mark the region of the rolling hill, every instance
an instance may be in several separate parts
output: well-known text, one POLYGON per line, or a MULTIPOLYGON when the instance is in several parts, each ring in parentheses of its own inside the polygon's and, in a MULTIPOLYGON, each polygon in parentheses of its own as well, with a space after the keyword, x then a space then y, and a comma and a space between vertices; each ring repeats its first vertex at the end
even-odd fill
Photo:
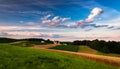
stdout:
POLYGON ((100 69, 117 69, 117 67, 114 67, 102 64, 89 60, 82 58, 77 57, 72 55, 62 54, 64 53, 53 52, 46 50, 38 50, 30 48, 22 47, 6 44, 0 44, 0 59, 3 59, 1 60, 0 61, 0 69, 97 69, 95 68, 100 69))

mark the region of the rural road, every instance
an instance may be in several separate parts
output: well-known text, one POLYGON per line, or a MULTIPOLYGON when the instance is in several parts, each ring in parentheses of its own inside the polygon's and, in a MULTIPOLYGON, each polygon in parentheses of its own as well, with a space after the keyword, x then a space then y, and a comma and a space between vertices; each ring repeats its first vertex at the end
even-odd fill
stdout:
POLYGON ((115 66, 119 66, 120 68, 120 58, 118 57, 105 56, 92 54, 85 53, 75 52, 65 51, 61 50, 49 49, 48 48, 55 46, 57 45, 52 44, 50 45, 43 46, 45 45, 39 46, 37 45, 32 47, 32 48, 39 49, 43 49, 55 52, 59 52, 67 54, 76 55, 74 56, 82 57, 87 59, 94 60, 94 61, 103 63, 115 66))

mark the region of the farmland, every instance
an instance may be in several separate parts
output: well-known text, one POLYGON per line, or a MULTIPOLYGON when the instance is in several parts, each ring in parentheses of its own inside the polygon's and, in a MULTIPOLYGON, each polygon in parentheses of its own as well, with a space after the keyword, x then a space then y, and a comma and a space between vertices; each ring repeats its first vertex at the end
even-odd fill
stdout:
POLYGON ((41 50, 43 49, 39 50, 33 49, 32 48, 20 47, 12 45, 6 44, 0 44, 0 53, 1 51, 0 56, 1 54, 0 58, 3 60, 0 60, 0 69, 80 69, 78 68, 83 69, 102 69, 100 68, 105 69, 117 69, 117 67, 113 67, 108 65, 98 63, 93 61, 78 57, 74 56, 61 53, 52 52, 47 50, 41 50))
POLYGON ((70 45, 59 45, 55 47, 50 48, 53 49, 63 50, 76 52, 80 49, 79 48, 78 46, 70 45))
POLYGON ((0 0, 0 69, 120 69, 120 0, 108 0, 110 1, 102 0, 0 0))

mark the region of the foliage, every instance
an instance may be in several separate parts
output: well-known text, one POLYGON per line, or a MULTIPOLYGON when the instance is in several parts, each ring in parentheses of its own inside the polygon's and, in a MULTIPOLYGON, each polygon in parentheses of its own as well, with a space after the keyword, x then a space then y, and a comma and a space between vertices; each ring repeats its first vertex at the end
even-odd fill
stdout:
POLYGON ((39 38, 32 38, 22 39, 18 39, 4 38, 0 38, 0 43, 10 43, 10 44, 24 47, 30 47, 34 45, 48 44, 52 44, 54 42, 48 39, 46 40, 39 38))
POLYGON ((17 41, 19 42, 9 43, 12 45, 24 47, 30 47, 36 45, 40 45, 49 44, 45 42, 44 43, 32 41, 17 41))
POLYGON ((13 42, 18 41, 17 39, 5 38, 0 38, 0 43, 9 43, 13 42))
POLYGON ((83 41, 78 41, 78 40, 73 42, 73 45, 86 45, 91 47, 92 48, 101 52, 108 53, 116 53, 120 54, 120 42, 110 41, 107 42, 103 40, 96 40, 98 39, 91 41, 87 40, 83 41))

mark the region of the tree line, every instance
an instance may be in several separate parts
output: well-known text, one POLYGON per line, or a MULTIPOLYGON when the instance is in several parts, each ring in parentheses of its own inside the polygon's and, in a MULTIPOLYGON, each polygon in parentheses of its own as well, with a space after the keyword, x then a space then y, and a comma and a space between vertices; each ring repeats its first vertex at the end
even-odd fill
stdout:
MULTIPOLYGON (((73 45, 80 46, 81 45, 88 46, 93 49, 106 53, 116 53, 120 54, 120 41, 116 42, 118 41, 109 41, 99 40, 98 39, 94 40, 90 41, 92 40, 81 40, 83 41, 79 40, 76 40, 72 42, 61 42, 61 44, 73 45)), ((52 44, 54 42, 49 39, 46 40, 41 38, 32 38, 22 39, 18 39, 4 38, 0 38, 0 43, 9 43, 19 41, 24 41, 37 42, 44 42, 48 44, 52 44)))
POLYGON ((10 43, 18 41, 23 41, 36 42, 40 42, 49 43, 50 44, 54 42, 49 39, 46 40, 41 38, 30 38, 22 39, 18 39, 6 38, 0 38, 0 43, 10 43))
POLYGON ((87 40, 80 41, 80 40, 73 41, 73 45, 78 45, 76 46, 82 45, 89 46, 89 47, 99 51, 101 52, 108 53, 116 53, 120 54, 120 42, 112 41, 107 41, 101 40, 95 39, 97 40, 91 40, 93 41, 87 40))

